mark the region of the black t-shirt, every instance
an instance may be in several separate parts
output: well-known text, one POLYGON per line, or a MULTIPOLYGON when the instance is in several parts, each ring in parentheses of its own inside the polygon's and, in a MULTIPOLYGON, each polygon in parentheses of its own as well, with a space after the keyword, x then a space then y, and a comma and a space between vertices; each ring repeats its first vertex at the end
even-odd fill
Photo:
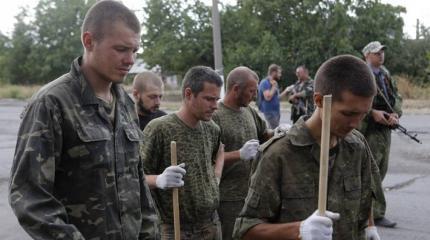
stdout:
POLYGON ((148 115, 143 116, 139 114, 138 113, 139 119, 140 129, 143 131, 147 124, 152 120, 159 117, 166 115, 167 113, 163 111, 159 110, 157 110, 157 111, 148 115))

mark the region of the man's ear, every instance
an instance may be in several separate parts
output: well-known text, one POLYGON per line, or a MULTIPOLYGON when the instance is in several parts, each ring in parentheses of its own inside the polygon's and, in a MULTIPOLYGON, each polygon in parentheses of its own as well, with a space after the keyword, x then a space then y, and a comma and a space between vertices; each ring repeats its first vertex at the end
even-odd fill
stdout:
POLYGON ((314 92, 313 99, 315 104, 318 108, 322 108, 323 106, 323 96, 322 94, 318 92, 314 92))
POLYGON ((237 95, 240 90, 240 88, 239 84, 236 84, 234 85, 232 90, 233 90, 237 95))
POLYGON ((91 32, 90 32, 87 31, 82 34, 82 43, 84 47, 87 51, 91 51, 93 48, 94 44, 94 40, 93 36, 91 32))
POLYGON ((190 100, 190 99, 192 95, 193 94, 191 89, 189 88, 185 88, 184 93, 184 99, 190 100))
POLYGON ((132 92, 133 98, 134 96, 135 101, 139 101, 138 100, 140 97, 140 93, 137 89, 133 88, 132 92))

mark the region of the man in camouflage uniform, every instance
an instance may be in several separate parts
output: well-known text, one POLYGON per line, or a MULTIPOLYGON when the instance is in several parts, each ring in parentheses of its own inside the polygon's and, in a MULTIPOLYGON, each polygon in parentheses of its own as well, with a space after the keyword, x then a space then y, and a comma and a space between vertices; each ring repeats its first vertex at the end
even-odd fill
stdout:
POLYGON ((313 80, 309 77, 309 73, 307 68, 303 65, 296 68, 296 75, 298 79, 297 82, 284 90, 290 95, 288 100, 291 104, 291 120, 294 124, 301 116, 306 115, 311 115, 314 109, 313 100, 313 80))
POLYGON ((94 239, 157 239, 157 217, 143 171, 143 167, 139 155, 139 144, 142 138, 132 100, 119 85, 133 64, 140 40, 140 24, 135 15, 122 4, 114 1, 102 1, 97 3, 88 11, 83 24, 81 37, 84 49, 83 56, 73 60, 70 72, 46 85, 32 97, 24 113, 20 129, 10 178, 9 201, 22 227, 35 239, 71 239, 75 240, 94 239))
POLYGON ((224 162, 224 169, 220 184, 220 206, 219 211, 222 228, 223 240, 232 239, 232 233, 235 220, 243 206, 244 200, 246 196, 252 161, 258 150, 259 143, 265 141, 273 135, 273 131, 267 128, 265 122, 249 104, 256 96, 258 85, 258 78, 257 74, 247 67, 237 67, 231 71, 227 77, 227 92, 223 101, 218 104, 218 109, 214 114, 213 119, 219 126, 221 130, 221 142, 225 145, 224 162))
POLYGON ((208 67, 198 66, 190 69, 186 74, 183 81, 182 90, 183 103, 179 111, 153 120, 148 124, 144 130, 145 143, 142 147, 141 152, 148 181, 161 216, 161 231, 162 239, 174 239, 172 200, 172 192, 165 187, 159 182, 165 182, 166 171, 171 168, 170 141, 177 141, 177 160, 180 167, 186 169, 186 176, 184 171, 169 175, 176 177, 178 185, 183 187, 179 188, 179 200, 181 235, 181 239, 206 240, 221 239, 220 225, 216 210, 219 204, 219 196, 218 183, 215 174, 215 161, 220 143, 220 128, 210 119, 217 108, 222 82, 217 73, 208 67))
POLYGON ((251 179, 250 186, 244 207, 236 221, 234 237, 244 239, 300 239, 304 240, 315 239, 324 240, 333 239, 337 240, 354 239, 379 239, 375 226, 367 226, 373 224, 371 213, 372 193, 375 188, 375 181, 379 180, 378 170, 362 135, 354 129, 370 109, 373 97, 376 92, 373 76, 363 61, 350 55, 342 55, 330 59, 323 64, 316 74, 314 100, 316 111, 309 117, 301 118, 289 131, 270 140, 261 147, 262 155, 256 170, 251 179), (322 121, 321 117, 323 96, 332 93, 332 99, 328 182, 327 210, 324 216, 319 216, 317 211, 318 203, 320 144, 322 121))
MULTIPOLYGON (((402 113, 401 107, 402 99, 398 93, 396 85, 388 71, 383 65, 385 56, 383 51, 387 48, 378 41, 374 41, 365 46, 362 51, 369 67, 373 73, 376 81, 378 92, 373 102, 371 110, 364 120, 359 129, 363 134, 368 142, 380 171, 382 181, 387 173, 391 139, 391 131, 393 126, 397 124, 402 113)), ((380 194, 373 205, 375 222, 376 225, 387 227, 395 227, 396 223, 385 218, 386 204, 384 194, 380 194)))
POLYGON ((159 110, 161 98, 162 98, 164 89, 164 84, 160 77, 156 74, 148 71, 144 71, 136 75, 133 81, 133 96, 135 100, 135 104, 139 119, 140 127, 142 131, 150 121, 156 118, 166 115, 165 111, 159 110))

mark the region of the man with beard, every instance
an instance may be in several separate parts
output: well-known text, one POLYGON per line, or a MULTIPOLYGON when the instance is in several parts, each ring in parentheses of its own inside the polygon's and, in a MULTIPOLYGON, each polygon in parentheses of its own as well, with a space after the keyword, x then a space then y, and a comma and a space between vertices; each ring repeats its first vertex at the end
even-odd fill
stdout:
POLYGON ((159 117, 166 115, 164 111, 159 110, 161 98, 162 98, 164 89, 164 85, 160 77, 156 74, 152 72, 146 71, 136 75, 133 82, 133 95, 135 100, 135 104, 139 119, 140 128, 143 131, 146 125, 152 120, 159 117))
POLYGON ((281 67, 275 64, 271 64, 268 69, 268 76, 260 82, 258 89, 258 104, 259 110, 263 113, 266 120, 269 126, 269 128, 274 129, 279 126, 280 120, 280 98, 287 93, 285 91, 281 96, 279 93, 279 89, 278 82, 282 75, 282 71, 281 67))
POLYGON ((286 134, 271 138, 261 149, 262 153, 261 158, 250 182, 248 194, 243 208, 235 224, 234 236, 240 239, 264 240, 273 239, 332 240, 356 239, 379 240, 371 212, 372 199, 380 183, 378 169, 363 136, 355 129, 371 108, 376 89, 373 76, 365 62, 351 55, 342 55, 327 60, 319 69, 315 78, 314 101, 316 109, 311 116, 300 118, 286 134), (323 216, 318 214, 319 160, 322 123, 323 96, 332 94, 328 180, 327 185, 327 210, 323 216))
POLYGON ((221 141, 225 145, 224 164, 224 169, 220 184, 220 204, 219 211, 222 228, 223 240, 232 239, 232 233, 235 220, 243 206, 244 201, 248 190, 248 183, 252 165, 254 165, 253 160, 258 151, 258 147, 269 138, 273 136, 273 130, 267 129, 265 121, 261 118, 256 110, 249 106, 250 102, 255 98, 258 86, 258 77, 256 73, 249 68, 241 66, 233 69, 226 78, 227 92, 223 101, 218 104, 218 109, 214 112, 213 120, 217 123, 221 130, 221 141))
POLYGON ((142 147, 141 153, 147 179, 161 216, 161 229, 162 239, 174 239, 174 224, 172 208, 172 194, 169 188, 179 187, 179 199, 181 239, 186 240, 212 240, 221 239, 219 218, 216 211, 219 204, 219 194, 217 177, 215 173, 218 165, 223 163, 223 158, 218 157, 218 151, 220 144, 220 129, 211 119, 214 112, 217 108, 217 102, 220 97, 222 81, 218 74, 209 67, 197 66, 188 70, 184 77, 182 85, 182 105, 178 111, 153 120, 148 124, 143 132, 145 141, 142 147), (177 166, 171 166, 170 141, 176 141, 178 166, 177 166), (177 171, 165 172, 174 167, 177 171))

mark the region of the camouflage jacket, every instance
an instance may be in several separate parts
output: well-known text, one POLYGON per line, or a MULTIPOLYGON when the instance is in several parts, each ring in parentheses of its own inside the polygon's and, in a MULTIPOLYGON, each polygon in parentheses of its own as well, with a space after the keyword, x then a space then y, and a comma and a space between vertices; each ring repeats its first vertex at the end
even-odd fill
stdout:
POLYGON ((140 131, 133 103, 124 90, 116 84, 112 86, 116 97, 115 122, 113 126, 100 102, 80 70, 80 57, 73 62, 70 72, 48 84, 33 96, 23 114, 11 173, 9 201, 22 227, 35 239, 71 239, 75 240, 88 239, 158 239, 158 218, 145 179, 142 163, 139 156, 139 146, 144 136, 140 131))
MULTIPOLYGON (((172 113, 153 120, 145 127, 144 132, 145 143, 141 146, 141 154, 146 174, 157 175, 161 174, 165 169, 171 165, 170 145, 171 141, 176 141, 177 147, 177 164, 185 163, 185 168, 187 172, 183 179, 185 185, 179 189, 179 200, 180 218, 181 226, 193 225, 204 222, 210 222, 219 204, 219 191, 214 170, 215 159, 220 143, 220 131, 218 126, 212 121, 199 121, 198 126, 194 128, 188 126, 174 113, 172 113)), ((152 192, 160 214, 162 224, 173 224, 172 197, 172 191, 168 189, 164 190, 160 189, 153 189, 152 192)))
POLYGON ((294 113, 300 116, 305 115, 310 115, 312 114, 314 110, 313 95, 314 91, 313 84, 313 80, 309 78, 309 79, 303 82, 303 84, 299 81, 297 81, 294 85, 292 92, 295 94, 300 94, 300 96, 297 100, 296 102, 293 102, 291 107, 292 109, 292 113, 294 113))
MULTIPOLYGON (((221 102, 220 102, 213 116, 213 120, 217 123, 221 130, 221 142, 226 145, 224 147, 225 152, 238 151, 248 140, 255 139, 260 140, 260 142, 264 142, 264 134, 267 128, 264 120, 259 116, 257 111, 250 107, 243 107, 238 110, 230 109, 221 102)), ((245 199, 248 189, 248 183, 250 175, 252 161, 238 161, 228 166, 224 165, 224 167, 220 184, 220 197, 221 201, 236 201, 245 199)))
MULTIPOLYGON (((255 173, 251 177, 250 188, 242 211, 236 221, 234 233, 235 238, 240 238, 252 227, 261 223, 284 223, 304 220, 318 208, 319 162, 320 147, 315 141, 306 127, 301 117, 296 124, 287 132, 282 135, 273 138, 262 147, 263 152, 255 173)), ((378 177, 379 172, 372 157, 369 149, 363 141, 363 136, 356 129, 339 142, 337 155, 329 172, 328 185, 327 210, 340 213, 341 219, 334 222, 333 231, 333 240, 343 239, 360 240, 365 240, 364 232, 371 208, 372 198, 375 189, 374 184, 378 177)))
MULTIPOLYGON (((402 102, 402 97, 399 95, 396 82, 394 80, 391 76, 388 70, 383 66, 381 66, 379 75, 374 73, 375 80, 378 90, 377 94, 374 98, 372 105, 372 109, 381 110, 391 113, 393 109, 400 117, 402 114, 402 108, 401 110, 402 102), (389 107, 387 103, 384 99, 381 94, 384 94, 384 88, 382 85, 381 81, 385 83, 386 95, 385 97, 390 105, 389 107)), ((360 127, 360 131, 364 133, 367 131, 372 131, 380 129, 387 129, 390 127, 383 125, 379 124, 374 121, 371 114, 368 114, 362 122, 360 127)))

